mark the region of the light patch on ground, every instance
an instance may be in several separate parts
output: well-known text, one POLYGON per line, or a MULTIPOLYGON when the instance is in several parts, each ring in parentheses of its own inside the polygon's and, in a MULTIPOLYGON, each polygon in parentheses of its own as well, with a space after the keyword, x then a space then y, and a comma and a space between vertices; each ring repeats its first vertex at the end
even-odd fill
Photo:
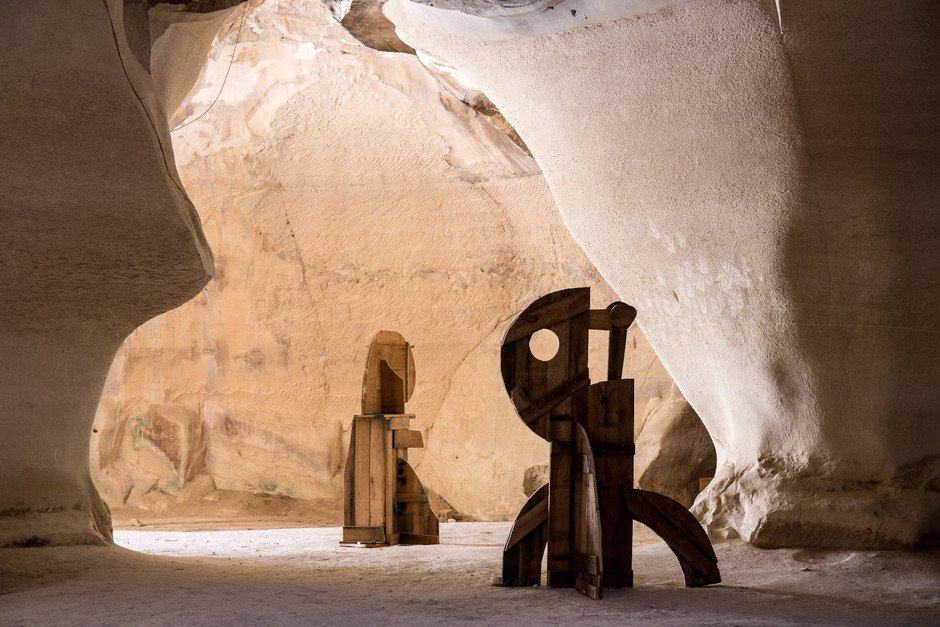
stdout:
POLYGON ((0 601, 3 624, 205 624, 262 622, 284 624, 570 623, 769 624, 937 624, 940 604, 936 553, 783 550, 765 551, 737 542, 716 545, 725 583, 705 589, 683 589, 679 568, 666 547, 642 527, 637 530, 635 557, 636 588, 629 590, 608 590, 603 601, 593 602, 569 589, 491 587, 490 578, 499 572, 502 543, 509 531, 510 523, 457 523, 441 525, 442 545, 359 549, 339 546, 340 528, 241 530, 194 532, 116 530, 115 540, 125 548, 63 547, 0 550, 0 601))

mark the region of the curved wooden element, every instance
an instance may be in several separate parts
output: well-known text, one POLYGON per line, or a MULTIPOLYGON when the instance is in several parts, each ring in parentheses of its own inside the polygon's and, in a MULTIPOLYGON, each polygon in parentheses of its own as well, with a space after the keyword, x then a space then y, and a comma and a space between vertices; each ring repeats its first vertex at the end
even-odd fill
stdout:
POLYGON ((534 432, 547 441, 571 441, 570 423, 572 417, 586 413, 586 389, 589 384, 587 361, 590 290, 586 287, 555 292, 538 299, 523 311, 509 328, 503 342, 501 354, 501 370, 505 386, 520 416, 534 432), (532 335, 543 328, 552 331, 559 339, 558 352, 550 361, 541 361, 531 354, 529 343, 532 335))
POLYGON ((601 600, 603 585, 602 529, 597 488, 597 477, 593 454, 587 434, 581 424, 576 424, 575 429, 575 456, 573 508, 573 555, 572 563, 575 579, 575 589, 594 600, 601 600))
POLYGON ((551 506, 549 512, 547 586, 552 587, 570 587, 574 585, 571 555, 572 450, 572 425, 587 415, 587 392, 590 382, 588 374, 588 340, 590 301, 590 288, 575 288, 552 293, 536 300, 520 314, 507 331, 501 351, 501 371, 506 389, 521 418, 538 435, 551 443, 549 488, 551 506), (529 344, 532 334, 545 328, 555 334, 559 341, 558 351, 550 361, 543 361, 532 355, 529 344))
POLYGON ((539 585, 541 578, 541 564, 547 540, 549 485, 545 484, 532 494, 518 514, 504 548, 503 555, 502 575, 500 585, 507 586, 528 586, 539 585))
POLYGON ((411 347, 401 334, 391 331, 379 331, 373 339, 368 352, 363 378, 362 399, 362 415, 389 414, 404 414, 404 405, 410 398, 415 388, 415 366, 411 347))
POLYGON ((658 493, 636 489, 625 489, 623 493, 626 506, 632 518, 646 525, 664 540, 676 556, 682 569, 687 587, 698 587, 719 583, 721 579, 715 552, 705 531, 688 510, 675 500, 658 493))
POLYGON ((439 521, 430 506, 427 494, 416 474, 408 462, 402 459, 397 459, 397 491, 395 495, 395 525, 400 544, 439 544, 439 521))

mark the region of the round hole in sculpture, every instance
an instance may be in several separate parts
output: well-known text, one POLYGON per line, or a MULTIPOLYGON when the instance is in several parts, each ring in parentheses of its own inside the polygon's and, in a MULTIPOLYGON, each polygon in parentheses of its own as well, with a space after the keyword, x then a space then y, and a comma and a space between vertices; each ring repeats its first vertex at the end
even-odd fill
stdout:
POLYGON ((541 361, 547 362, 553 359, 558 352, 560 344, 558 336, 549 329, 542 329, 537 331, 530 337, 529 346, 532 355, 541 361))

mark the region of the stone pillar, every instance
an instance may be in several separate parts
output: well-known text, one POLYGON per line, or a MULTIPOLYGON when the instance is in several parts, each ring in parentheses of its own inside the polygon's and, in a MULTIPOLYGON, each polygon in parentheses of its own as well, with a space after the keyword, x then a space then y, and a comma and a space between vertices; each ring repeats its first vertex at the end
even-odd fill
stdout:
POLYGON ((545 172, 567 226, 609 284, 640 311, 638 321, 675 381, 702 419, 716 445, 718 474, 694 508, 713 533, 739 535, 760 546, 913 546, 938 531, 938 409, 940 405, 940 289, 940 215, 937 190, 938 132, 937 35, 940 5, 924 1, 706 0, 558 1, 548 8, 485 11, 485 2, 451 2, 447 11, 406 0, 392 0, 385 9, 404 41, 473 79, 518 131, 545 172))
POLYGON ((147 13, 133 2, 72 0, 9 0, 0 7, 0 231, 0 546, 100 543, 111 541, 110 515, 90 480, 88 465, 89 438, 96 407, 111 360, 124 337, 145 320, 181 304, 200 291, 212 274, 212 258, 193 208, 177 178, 165 116, 150 79, 147 13))

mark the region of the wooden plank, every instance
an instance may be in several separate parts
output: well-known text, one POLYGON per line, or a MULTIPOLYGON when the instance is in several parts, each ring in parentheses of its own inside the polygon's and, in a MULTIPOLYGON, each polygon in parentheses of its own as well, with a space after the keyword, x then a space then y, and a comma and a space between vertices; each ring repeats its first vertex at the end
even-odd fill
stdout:
POLYGON ((512 586, 524 586, 539 585, 541 578, 541 565, 547 539, 547 517, 549 493, 549 487, 547 483, 537 490, 527 501, 519 513, 504 547, 503 555, 502 574, 499 585, 512 586), (522 529, 538 518, 542 518, 542 522, 522 534, 522 529), (538 516, 530 517, 530 513, 545 510, 544 518, 538 516))
POLYGON ((612 326, 609 332, 607 373, 607 378, 609 381, 620 380, 622 377, 625 358, 625 350, 627 335, 627 328, 612 326))
POLYGON ((504 550, 510 548, 525 537, 535 528, 545 523, 548 519, 548 498, 542 498, 533 508, 519 515, 514 524, 510 535, 505 544, 504 550))
POLYGON ((526 338, 542 328, 546 328, 565 320, 588 309, 590 302, 590 293, 588 288, 576 288, 553 293, 548 301, 543 298, 536 301, 526 309, 509 329, 503 343, 513 342, 522 338, 526 338))
POLYGON ((589 330, 600 330, 605 331, 610 330, 611 323, 610 316, 610 312, 606 309, 591 309, 589 312, 589 330))
POLYGON ((574 583, 569 561, 571 541, 571 457, 569 446, 563 443, 553 442, 551 446, 550 465, 550 493, 549 500, 547 582, 548 587, 572 587, 574 583))
POLYGON ((344 525, 352 527, 355 523, 355 442, 356 422, 354 418, 350 428, 350 435, 349 446, 344 471, 344 525))
POLYGON ((404 532, 400 532, 399 543, 405 545, 432 545, 439 544, 439 535, 419 534, 404 532))
POLYGON ((423 448, 424 446, 423 437, 421 432, 416 430, 395 430, 393 433, 393 447, 397 449, 402 448, 423 448))
POLYGON ((602 579, 604 571, 604 563, 602 545, 601 515, 598 500, 595 465, 587 433, 580 424, 574 426, 575 432, 575 454, 581 461, 581 470, 573 475, 574 487, 573 520, 574 524, 572 569, 575 573, 577 590, 591 598, 598 599, 602 596, 602 579))
POLYGON ((364 544, 384 544, 386 539, 384 526, 345 526, 343 529, 343 538, 342 543, 349 544, 361 543, 364 544))
POLYGON ((396 502, 401 503, 422 503, 427 502, 428 498, 426 494, 422 493, 414 494, 404 494, 400 492, 394 497, 396 502))
POLYGON ((369 524, 373 526, 385 524, 386 466, 386 438, 387 424, 384 418, 371 418, 370 422, 369 477, 369 524))
POLYGON ((585 430, 588 436, 594 456, 601 523, 602 547, 605 568, 603 586, 608 587, 631 587, 633 582, 632 561, 632 522, 623 502, 622 490, 633 486, 633 429, 634 397, 633 380, 617 380, 595 383, 589 390, 589 419, 585 430))
POLYGON ((380 378, 380 397, 381 409, 380 413, 385 414, 400 414, 404 413, 405 401, 405 384, 403 378, 394 371, 387 361, 383 359, 379 362, 380 378))
POLYGON ((395 544, 399 543, 398 536, 397 519, 395 515, 397 484, 397 458, 392 447, 393 431, 388 428, 388 423, 386 422, 384 447, 385 451, 385 502, 384 523, 389 544, 395 544))
MULTIPOLYGON (((439 540, 439 523, 426 498, 422 500, 409 500, 396 503, 396 515, 398 519, 398 525, 399 541, 403 544, 436 544, 439 540)), ((427 495, 414 471, 408 463, 402 460, 398 460, 396 469, 397 477, 397 494, 406 495, 422 494, 427 495)))
POLYGON ((561 403, 569 399, 573 394, 585 389, 590 385, 590 380, 586 374, 577 376, 546 392, 540 396, 538 400, 522 410, 517 411, 524 422, 529 423, 535 419, 554 409, 561 403))
POLYGON ((676 556, 682 569, 686 587, 698 587, 721 582, 716 555, 706 533, 692 514, 677 502, 661 494, 637 489, 625 489, 623 495, 632 518, 646 525, 664 540, 676 556))
POLYGON ((369 526, 370 494, 369 481, 370 483, 370 475, 371 419, 366 417, 355 418, 355 446, 356 454, 355 458, 354 507, 354 526, 369 526))
POLYGON ((388 422, 389 429, 394 430, 409 429, 414 415, 406 414, 401 414, 397 415, 391 414, 383 414, 388 422))

